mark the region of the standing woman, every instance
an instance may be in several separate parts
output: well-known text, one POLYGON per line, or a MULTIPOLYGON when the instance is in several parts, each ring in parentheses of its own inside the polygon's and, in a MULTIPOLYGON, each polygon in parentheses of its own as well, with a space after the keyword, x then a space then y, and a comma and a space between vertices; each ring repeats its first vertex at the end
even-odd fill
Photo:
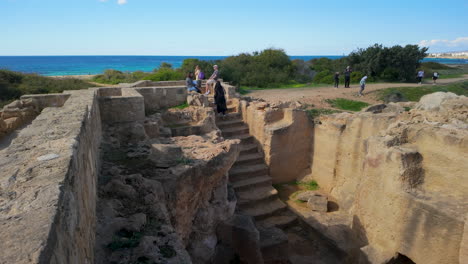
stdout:
POLYGON ((195 70, 195 79, 197 84, 197 88, 200 89, 201 89, 202 80, 204 79, 204 75, 199 66, 200 65, 196 65, 195 70))
POLYGON ((217 113, 222 113, 223 117, 224 116, 227 110, 226 102, 225 93, 224 89, 219 81, 217 81, 215 87, 215 92, 214 97, 217 110, 217 113))

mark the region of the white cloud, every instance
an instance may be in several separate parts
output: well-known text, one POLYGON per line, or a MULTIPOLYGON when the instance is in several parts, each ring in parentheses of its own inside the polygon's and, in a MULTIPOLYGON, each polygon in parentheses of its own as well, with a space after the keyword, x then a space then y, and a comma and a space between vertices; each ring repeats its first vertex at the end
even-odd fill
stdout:
POLYGON ((430 40, 423 40, 418 44, 421 46, 429 47, 432 49, 442 49, 446 48, 459 49, 468 49, 468 37, 460 37, 453 40, 438 39, 430 40))
MULTIPOLYGON (((122 5, 127 4, 127 0, 117 0, 117 4, 122 5)), ((108 0, 99 0, 99 2, 108 2, 108 0)))

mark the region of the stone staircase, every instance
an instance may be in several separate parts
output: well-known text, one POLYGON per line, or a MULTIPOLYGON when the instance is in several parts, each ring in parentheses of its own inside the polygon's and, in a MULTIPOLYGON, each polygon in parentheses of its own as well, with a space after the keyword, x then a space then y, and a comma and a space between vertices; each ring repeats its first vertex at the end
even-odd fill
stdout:
POLYGON ((221 130, 224 137, 228 139, 241 139, 241 151, 237 160, 229 172, 229 179, 236 193, 238 200, 237 211, 254 217, 258 225, 265 227, 277 227, 282 228, 292 224, 297 220, 296 216, 289 212, 286 205, 278 197, 278 192, 272 185, 272 180, 269 175, 268 168, 264 161, 264 156, 254 138, 249 133, 249 128, 242 120, 240 113, 231 112, 224 117, 217 117, 217 126, 221 130))

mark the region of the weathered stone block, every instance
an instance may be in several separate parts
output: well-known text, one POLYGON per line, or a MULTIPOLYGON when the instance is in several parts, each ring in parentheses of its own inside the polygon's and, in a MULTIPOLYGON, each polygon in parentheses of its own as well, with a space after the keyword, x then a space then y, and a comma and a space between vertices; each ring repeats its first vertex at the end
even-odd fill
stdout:
POLYGON ((327 197, 323 196, 320 194, 316 193, 316 194, 310 197, 309 198, 307 204, 308 208, 309 208, 314 211, 323 212, 327 212, 327 205, 328 201, 327 197))
POLYGON ((178 161, 182 158, 182 151, 180 146, 173 144, 152 144, 152 152, 149 159, 153 160, 158 167, 166 168, 177 165, 178 161))
POLYGON ((195 106, 208 106, 209 104, 207 97, 202 94, 201 94, 194 92, 190 92, 187 96, 187 101, 188 105, 195 106))
POLYGON ((257 263, 259 264, 264 263, 260 248, 260 235, 254 224, 252 217, 244 215, 235 214, 232 218, 220 224, 217 229, 218 239, 224 244, 234 249, 241 259, 242 260, 248 263, 257 263))
POLYGON ((20 126, 21 126, 22 122, 21 118, 19 117, 13 117, 5 120, 4 121, 6 125, 7 130, 10 131, 14 130, 20 126))

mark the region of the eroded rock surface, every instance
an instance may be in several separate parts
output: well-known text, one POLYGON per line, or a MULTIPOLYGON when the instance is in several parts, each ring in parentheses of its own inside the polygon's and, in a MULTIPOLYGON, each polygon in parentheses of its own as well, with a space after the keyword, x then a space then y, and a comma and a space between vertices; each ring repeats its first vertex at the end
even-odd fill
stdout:
POLYGON ((221 222, 231 217, 234 212, 236 201, 235 196, 228 189, 227 172, 235 161, 239 152, 239 141, 233 140, 224 141, 219 137, 212 117, 206 110, 193 108, 189 110, 173 110, 154 116, 140 122, 126 123, 113 123, 105 127, 103 147, 103 162, 99 186, 98 221, 96 253, 96 263, 125 263, 143 261, 159 263, 209 263, 214 255, 218 240, 215 227, 221 222), (199 122, 204 124, 203 134, 199 135, 155 137, 170 123, 184 123, 198 116, 199 122), (156 124, 149 126, 150 121, 156 124))

